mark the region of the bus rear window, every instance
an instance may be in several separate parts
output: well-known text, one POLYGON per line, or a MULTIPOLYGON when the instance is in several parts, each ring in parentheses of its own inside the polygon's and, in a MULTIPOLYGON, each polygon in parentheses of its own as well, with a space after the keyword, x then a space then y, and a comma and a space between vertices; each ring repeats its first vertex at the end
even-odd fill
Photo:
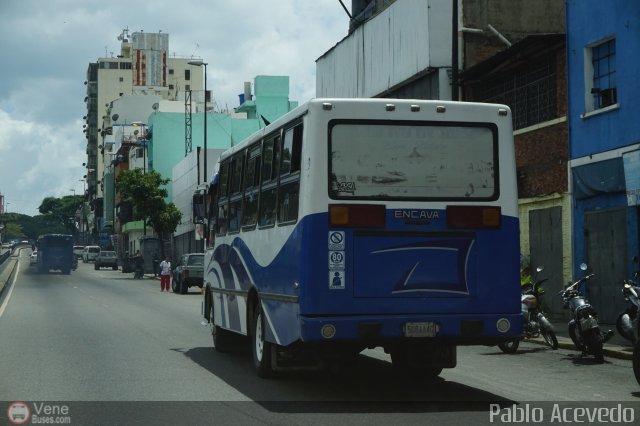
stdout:
POLYGON ((445 123, 414 123, 350 122, 338 121, 330 124, 330 197, 336 199, 353 199, 494 200, 498 198, 497 154, 497 130, 492 126, 445 123))

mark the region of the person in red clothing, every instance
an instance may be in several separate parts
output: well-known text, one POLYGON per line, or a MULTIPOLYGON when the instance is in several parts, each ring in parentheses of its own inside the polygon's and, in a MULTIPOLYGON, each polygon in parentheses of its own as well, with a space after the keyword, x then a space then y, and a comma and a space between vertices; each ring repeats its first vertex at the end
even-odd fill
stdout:
POLYGON ((161 292, 166 290, 168 293, 170 288, 171 270, 171 264, 167 255, 164 260, 160 264, 161 292))

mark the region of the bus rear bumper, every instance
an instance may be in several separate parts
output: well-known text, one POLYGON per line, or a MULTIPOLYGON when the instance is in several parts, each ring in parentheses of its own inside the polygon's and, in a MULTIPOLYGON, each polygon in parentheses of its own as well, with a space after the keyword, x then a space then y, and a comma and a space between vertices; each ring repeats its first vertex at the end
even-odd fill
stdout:
POLYGON ((477 314, 455 315, 425 315, 361 316, 301 317, 301 340, 306 342, 353 341, 369 342, 373 345, 382 344, 390 340, 405 339, 436 339, 450 344, 461 345, 491 345, 522 336, 522 316, 520 312, 511 314, 477 314))

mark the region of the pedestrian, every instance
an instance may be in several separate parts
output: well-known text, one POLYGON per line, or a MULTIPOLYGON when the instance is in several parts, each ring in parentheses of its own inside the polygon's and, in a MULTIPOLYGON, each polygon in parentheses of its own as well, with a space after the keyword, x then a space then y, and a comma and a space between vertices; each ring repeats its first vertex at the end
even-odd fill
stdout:
POLYGON ((135 269, 134 279, 135 278, 143 278, 144 272, 144 260, 139 250, 137 250, 134 256, 133 261, 135 269))
POLYGON ((171 264, 167 255, 164 260, 160 263, 161 292, 166 290, 168 292, 170 288, 171 270, 171 264))
POLYGON ((154 277, 158 276, 160 271, 159 270, 159 265, 160 261, 159 259, 160 257, 157 251, 155 251, 153 257, 153 267, 154 277))

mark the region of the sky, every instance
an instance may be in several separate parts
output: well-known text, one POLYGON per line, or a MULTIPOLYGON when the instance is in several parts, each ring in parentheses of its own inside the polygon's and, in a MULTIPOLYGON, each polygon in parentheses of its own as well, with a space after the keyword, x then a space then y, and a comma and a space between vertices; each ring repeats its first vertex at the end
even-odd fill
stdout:
MULTIPOLYGON (((119 55, 121 45, 117 38, 126 27, 130 33, 140 31, 169 33, 169 56, 202 58, 207 64, 207 87, 220 107, 236 107, 245 81, 252 81, 256 75, 285 75, 290 77, 290 100, 302 103, 315 96, 315 61, 347 35, 349 19, 339 0, 157 0, 153 1, 39 0, 0 0, 0 54, 3 59, 0 74, 0 192, 5 198, 5 210, 33 216, 39 214, 38 208, 45 197, 59 197, 84 193, 83 175, 87 172, 82 165, 87 159, 82 117, 86 114, 86 73, 89 63, 101 58, 119 55)), ((342 1, 350 9, 351 1, 342 1)))

